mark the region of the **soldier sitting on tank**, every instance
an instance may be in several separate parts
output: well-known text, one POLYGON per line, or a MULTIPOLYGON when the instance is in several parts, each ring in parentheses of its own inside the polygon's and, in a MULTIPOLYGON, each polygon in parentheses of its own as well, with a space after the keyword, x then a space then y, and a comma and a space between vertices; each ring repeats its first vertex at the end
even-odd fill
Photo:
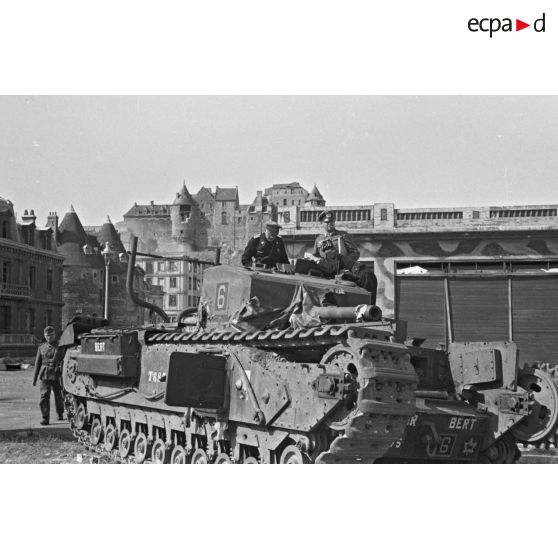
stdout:
POLYGON ((279 264, 284 264, 281 269, 291 272, 291 267, 283 241, 279 235, 280 226, 275 222, 268 222, 264 232, 250 239, 245 249, 241 260, 243 266, 251 268, 254 261, 257 266, 263 266, 268 269, 277 268, 279 264))
POLYGON ((353 239, 347 232, 335 229, 335 217, 333 211, 324 211, 319 214, 319 219, 324 225, 324 234, 318 236, 315 241, 312 257, 325 277, 330 279, 342 274, 348 279, 354 280, 358 285, 371 293, 371 304, 375 304, 377 285, 377 281, 373 272, 367 269, 363 263, 358 261, 360 253, 353 239))

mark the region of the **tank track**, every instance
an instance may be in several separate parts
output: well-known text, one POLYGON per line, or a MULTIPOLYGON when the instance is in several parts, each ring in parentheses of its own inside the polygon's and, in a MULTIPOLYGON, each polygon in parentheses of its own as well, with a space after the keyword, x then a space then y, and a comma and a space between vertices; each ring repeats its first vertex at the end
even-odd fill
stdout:
POLYGON ((349 333, 361 338, 389 341, 393 334, 387 327, 391 325, 387 322, 379 324, 379 329, 363 327, 359 324, 347 324, 339 325, 333 324, 305 329, 285 330, 259 330, 255 332, 220 330, 184 332, 146 332, 145 340, 148 345, 158 343, 186 344, 191 343, 216 344, 248 344, 252 347, 269 349, 278 348, 289 348, 303 346, 315 346, 334 345, 341 339, 348 337, 349 333), (387 329, 381 329, 382 325, 387 329))
MULTIPOLYGON (((322 427, 308 434, 309 446, 300 441, 306 437, 304 433, 292 432, 293 439, 300 449, 301 463, 371 463, 384 455, 390 445, 402 436, 410 416, 416 412, 414 392, 417 379, 406 346, 390 342, 359 338, 353 328, 343 326, 334 328, 336 335, 331 337, 337 344, 325 354, 322 362, 338 368, 341 375, 348 374, 350 370, 358 370, 358 400, 350 412, 341 410, 339 416, 335 414, 329 418, 327 435, 322 427)), ((89 431, 76 428, 74 399, 71 395, 66 400, 66 408, 74 436, 85 448, 113 463, 136 463, 133 454, 123 459, 117 449, 107 450, 103 444, 92 444, 89 431)), ((319 334, 324 328, 314 328, 314 332, 319 334)), ((173 338, 167 337, 167 342, 174 342, 173 338)), ((330 327, 321 335, 334 329, 330 327)), ((229 463, 235 462, 231 457, 229 463)), ((152 461, 147 458, 144 463, 152 461)))

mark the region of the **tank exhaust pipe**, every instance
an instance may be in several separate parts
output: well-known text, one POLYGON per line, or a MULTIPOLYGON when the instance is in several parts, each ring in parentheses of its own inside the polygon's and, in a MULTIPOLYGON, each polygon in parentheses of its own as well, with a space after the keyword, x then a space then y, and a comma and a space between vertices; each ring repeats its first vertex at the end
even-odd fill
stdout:
POLYGON ((148 302, 140 300, 137 296, 133 289, 133 272, 135 265, 138 237, 131 235, 132 243, 129 260, 128 259, 127 277, 126 286, 128 294, 133 303, 139 306, 147 308, 155 312, 162 317, 165 322, 170 322, 169 316, 164 311, 164 310, 157 306, 148 302))

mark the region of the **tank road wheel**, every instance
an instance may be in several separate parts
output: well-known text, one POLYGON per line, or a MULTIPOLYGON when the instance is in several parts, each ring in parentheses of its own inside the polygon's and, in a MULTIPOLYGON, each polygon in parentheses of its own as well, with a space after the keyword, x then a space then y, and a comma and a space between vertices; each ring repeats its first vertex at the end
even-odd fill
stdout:
POLYGON ((161 438, 157 438, 154 443, 152 449, 152 462, 158 464, 166 464, 170 462, 170 452, 166 446, 165 442, 161 438))
POLYGON ((519 372, 518 385, 532 394, 531 412, 530 415, 512 427, 512 432, 515 438, 526 443, 531 443, 540 441, 555 430, 558 422, 558 391, 556 386, 553 381, 551 376, 537 369, 532 369, 525 373, 519 372))
POLYGON ((146 434, 142 432, 137 434, 134 445, 134 452, 136 463, 140 464, 142 463, 151 456, 151 446, 148 442, 146 434))
POLYGON ((127 429, 123 429, 120 434, 118 443, 118 447, 119 453, 122 458, 126 458, 130 455, 132 451, 133 445, 132 437, 130 431, 127 429))
POLYGON ((185 464, 189 463, 188 455, 184 447, 180 446, 176 446, 172 451, 170 460, 171 464, 185 464))
POLYGON ((192 456, 191 463, 194 464, 208 464, 210 463, 210 459, 206 451, 200 448, 196 449, 198 450, 195 450, 192 456))
POLYGON ((282 453, 280 460, 280 464, 306 464, 310 463, 308 456, 304 453, 295 445, 290 445, 285 448, 282 453))
POLYGON ((218 464, 232 464, 232 460, 228 454, 226 453, 219 453, 216 458, 215 462, 213 463, 218 464))
POLYGON ((116 447, 117 443, 117 431, 115 425, 109 424, 106 429, 105 434, 105 440, 104 444, 107 451, 111 451, 116 447))
POLYGON ((257 458, 252 456, 245 458, 244 461, 241 463, 246 464, 259 464, 259 462, 257 458))
POLYGON ((74 424, 77 429, 81 430, 85 427, 87 420, 87 412, 84 403, 79 403, 76 410, 74 418, 74 424))
POLYGON ((91 444, 95 446, 99 444, 102 438, 103 431, 100 419, 99 418, 95 418, 92 423, 91 427, 90 436, 90 440, 91 444))

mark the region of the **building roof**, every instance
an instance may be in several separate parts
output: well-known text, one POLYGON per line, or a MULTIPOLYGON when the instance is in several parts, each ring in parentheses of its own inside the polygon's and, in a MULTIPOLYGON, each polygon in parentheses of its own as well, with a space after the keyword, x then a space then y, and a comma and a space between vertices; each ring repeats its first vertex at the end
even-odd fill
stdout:
POLYGON ((267 188, 266 191, 274 189, 297 189, 301 188, 301 187, 300 183, 296 182, 291 182, 293 183, 283 184, 273 184, 272 188, 267 188))
POLYGON ((80 220, 72 204, 69 210, 64 216, 59 226, 60 234, 58 238, 58 244, 61 245, 67 243, 75 243, 82 246, 88 243, 88 239, 80 220))
POLYGON ((324 199, 320 192, 319 191, 316 185, 315 184, 308 198, 308 201, 317 200, 323 201, 324 199))
POLYGON ((221 188, 217 186, 215 194, 215 201, 238 201, 238 188, 221 188))
POLYGON ((121 241, 119 235, 111 221, 109 216, 107 216, 107 220, 102 226, 97 236, 97 241, 104 246, 108 241, 112 249, 118 252, 123 252, 125 251, 121 241))
POLYGON ((180 192, 177 193, 173 205, 188 205, 192 206, 194 203, 192 198, 186 187, 185 183, 184 183, 180 192))
POLYGON ((170 216, 170 205, 166 204, 154 204, 154 203, 142 205, 135 203, 133 207, 124 214, 124 218, 129 217, 135 217, 142 216, 140 217, 162 218, 160 217, 167 218, 170 216))
POLYGON ((95 252, 96 247, 98 251, 98 244, 94 238, 86 233, 76 212, 72 204, 69 211, 64 216, 59 226, 59 233, 57 241, 59 253, 65 256, 64 266, 77 265, 87 267, 102 267, 104 264, 102 256, 95 252), (86 246, 89 247, 88 251, 88 255, 85 254, 86 246))
POLYGON ((194 197, 197 199, 204 200, 202 201, 209 200, 214 200, 215 197, 211 189, 210 189, 206 187, 202 187, 197 193, 194 197))

